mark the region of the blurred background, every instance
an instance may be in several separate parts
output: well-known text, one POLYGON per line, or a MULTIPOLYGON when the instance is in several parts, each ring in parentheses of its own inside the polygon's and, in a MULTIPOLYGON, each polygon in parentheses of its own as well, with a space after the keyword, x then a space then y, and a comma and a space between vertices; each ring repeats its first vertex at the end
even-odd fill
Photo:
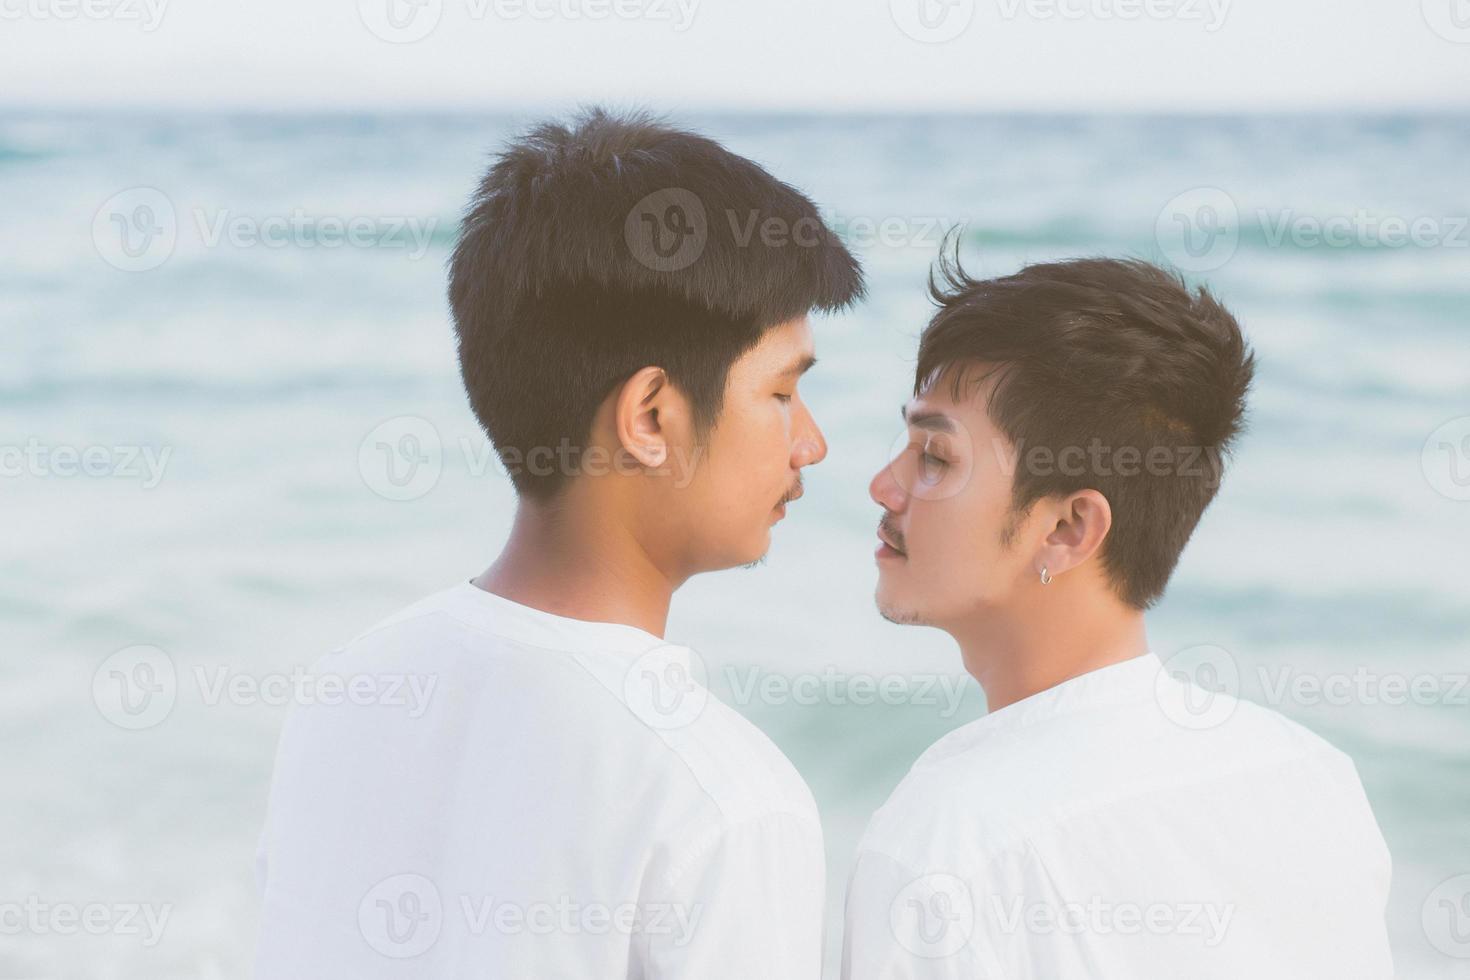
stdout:
POLYGON ((300 669, 402 605, 479 572, 498 552, 515 500, 461 394, 444 294, 444 265, 466 197, 499 143, 532 122, 592 103, 666 111, 808 192, 868 268, 871 300, 853 313, 815 322, 821 363, 802 388, 831 445, 761 567, 696 578, 677 598, 668 636, 700 652, 714 690, 771 734, 813 786, 828 832, 830 949, 836 949, 849 857, 867 819, 930 741, 985 711, 947 636, 884 623, 872 608, 875 508, 865 489, 900 434, 929 266, 947 226, 962 221, 971 271, 1003 275, 1030 261, 1107 253, 1162 261, 1213 287, 1240 317, 1261 361, 1249 430, 1150 627, 1155 651, 1299 720, 1353 755, 1396 861, 1389 924, 1402 977, 1470 978, 1470 184, 1470 6, 1463 0, 1341 4, 1309 0, 827 0, 348 0, 209 5, 193 0, 0 0, 0 480, 3 785, 0 813, 0 978, 248 977, 258 909, 252 866, 277 736, 300 669))

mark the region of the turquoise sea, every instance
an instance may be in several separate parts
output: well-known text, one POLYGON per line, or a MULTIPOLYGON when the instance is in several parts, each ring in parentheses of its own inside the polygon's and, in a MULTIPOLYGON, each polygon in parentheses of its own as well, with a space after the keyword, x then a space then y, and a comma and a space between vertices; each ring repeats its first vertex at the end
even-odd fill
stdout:
MULTIPOLYGON (((257 916, 251 863, 284 705, 280 679, 413 599, 476 573, 494 557, 514 504, 461 395, 444 295, 444 265, 460 209, 495 145, 536 116, 83 114, 0 113, 0 353, 0 632, 1 759, 0 907, 28 917, 0 915, 0 977, 246 978, 257 916), (101 905, 95 936, 57 912, 101 905), (113 681, 160 694, 145 706, 113 681)), ((700 652, 714 688, 776 738, 811 783, 826 820, 831 880, 829 946, 835 948, 848 857, 865 821, 925 745, 985 709, 946 636, 884 623, 872 608, 874 507, 865 488, 895 438, 927 304, 921 287, 945 226, 964 221, 971 269, 999 275, 1030 261, 1101 253, 1169 260, 1210 285, 1237 311, 1260 357, 1250 430, 1150 626, 1157 652, 1224 651, 1243 692, 1308 724, 1354 757, 1396 861, 1389 922, 1402 977, 1470 978, 1470 835, 1470 198, 1465 181, 1470 119, 1451 117, 891 117, 742 115, 683 118, 809 192, 866 263, 872 298, 852 314, 816 321, 821 364, 803 387, 831 446, 761 567, 700 577, 678 595, 668 636, 700 652)))

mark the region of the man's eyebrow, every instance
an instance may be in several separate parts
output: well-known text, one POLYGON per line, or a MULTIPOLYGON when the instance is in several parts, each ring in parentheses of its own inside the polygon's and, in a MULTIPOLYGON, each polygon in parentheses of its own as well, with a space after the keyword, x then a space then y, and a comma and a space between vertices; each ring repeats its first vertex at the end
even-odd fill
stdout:
POLYGON ((813 355, 807 355, 792 364, 780 373, 780 377, 795 376, 801 376, 811 369, 817 362, 817 358, 813 355))
POLYGON ((954 423, 948 416, 938 412, 918 412, 913 414, 909 413, 907 406, 901 406, 900 411, 901 416, 908 425, 918 428, 934 431, 953 433, 956 428, 954 423))

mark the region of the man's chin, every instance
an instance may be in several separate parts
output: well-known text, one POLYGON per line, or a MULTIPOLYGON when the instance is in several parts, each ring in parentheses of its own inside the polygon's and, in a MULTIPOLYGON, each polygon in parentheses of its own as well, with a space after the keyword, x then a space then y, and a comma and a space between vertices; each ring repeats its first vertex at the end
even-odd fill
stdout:
POLYGON ((881 617, 890 622, 899 625, 929 625, 920 612, 904 607, 890 606, 879 604, 878 611, 881 617))
POLYGON ((741 553, 737 561, 732 561, 728 567, 754 568, 764 563, 772 546, 772 535, 770 529, 764 529, 759 538, 753 538, 749 545, 741 549, 741 553))
POLYGON ((896 599, 888 594, 880 582, 875 598, 877 610, 884 620, 900 625, 928 625, 926 618, 912 604, 896 599))
POLYGON ((718 543, 706 542, 705 550, 693 559, 693 567, 688 576, 705 574, 740 568, 745 569, 757 567, 765 562, 772 543, 770 529, 758 529, 736 540, 726 539, 718 543))

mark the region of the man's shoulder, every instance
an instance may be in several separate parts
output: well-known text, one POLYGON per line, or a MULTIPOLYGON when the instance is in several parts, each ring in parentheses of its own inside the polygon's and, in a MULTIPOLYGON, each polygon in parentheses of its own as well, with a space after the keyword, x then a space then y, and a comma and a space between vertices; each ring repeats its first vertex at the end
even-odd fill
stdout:
POLYGON ((760 728, 714 696, 699 678, 698 655, 674 644, 650 643, 647 650, 542 649, 519 638, 499 635, 463 606, 462 590, 452 587, 414 602, 368 628, 319 662, 321 670, 350 670, 403 661, 432 662, 442 682, 469 681, 490 668, 517 681, 525 698, 548 697, 547 711, 572 739, 580 732, 588 740, 588 749, 636 746, 643 757, 635 770, 653 781, 685 783, 693 797, 703 799, 719 823, 735 823, 786 812, 817 829, 817 810, 809 788, 787 757, 760 728))
POLYGON ((686 724, 670 726, 651 725, 665 746, 681 761, 724 823, 733 824, 783 814, 793 817, 808 829, 820 833, 816 806, 808 785, 782 750, 759 727, 701 686, 692 695, 696 701, 686 724))
POLYGON ((1021 747, 1012 739, 975 721, 940 738, 921 755, 869 822, 858 850, 917 872, 927 871, 937 855, 943 855, 946 868, 984 861, 984 855, 1011 845, 1026 822, 1023 810, 1036 810, 1038 800, 1027 788, 1028 774, 1016 765, 1021 747))
POLYGON ((1230 715, 1219 726, 1222 735, 1253 750, 1251 757, 1266 761, 1308 756, 1335 766, 1352 766, 1351 758, 1321 735, 1278 710, 1241 698, 1230 698, 1230 715))
POLYGON ((1215 711, 1204 723, 1180 716, 1163 704, 1142 702, 1099 713, 1086 713, 1022 729, 987 726, 983 718, 944 736, 921 756, 869 823, 862 847, 921 870, 936 852, 950 855, 967 864, 984 864, 1004 853, 1025 850, 1036 837, 1066 821, 1117 814, 1166 794, 1188 794, 1211 782, 1281 787, 1289 784, 1281 772, 1309 773, 1357 795, 1362 789, 1351 758, 1305 726, 1272 709, 1225 694, 1216 694, 1215 711))
POLYGON ((455 588, 451 587, 424 596, 377 620, 334 648, 321 659, 323 663, 353 656, 368 656, 398 648, 422 648, 422 641, 435 634, 445 636, 472 632, 472 627, 453 615, 455 588))

